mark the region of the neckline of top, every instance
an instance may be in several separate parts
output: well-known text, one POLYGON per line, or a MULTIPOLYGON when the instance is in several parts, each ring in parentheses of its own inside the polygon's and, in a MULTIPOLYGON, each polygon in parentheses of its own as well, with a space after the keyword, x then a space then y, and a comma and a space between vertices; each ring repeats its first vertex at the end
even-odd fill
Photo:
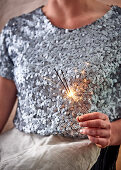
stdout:
POLYGON ((97 19, 93 22, 90 24, 88 24, 84 26, 78 28, 72 29, 64 28, 56 26, 53 24, 52 23, 45 14, 42 9, 44 6, 43 4, 40 8, 41 15, 45 18, 44 19, 45 23, 51 25, 52 28, 54 28, 58 30, 73 31, 84 29, 93 25, 97 23, 97 22, 101 22, 102 21, 106 18, 107 19, 109 17, 113 10, 115 6, 114 5, 110 6, 110 9, 101 17, 97 19))

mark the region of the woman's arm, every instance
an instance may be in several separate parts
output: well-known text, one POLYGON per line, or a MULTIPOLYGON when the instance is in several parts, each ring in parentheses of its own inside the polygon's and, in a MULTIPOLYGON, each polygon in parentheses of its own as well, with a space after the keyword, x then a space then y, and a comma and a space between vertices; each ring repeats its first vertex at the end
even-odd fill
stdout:
POLYGON ((16 96, 17 92, 16 87, 13 81, 11 80, 10 80, 0 77, 0 132, 1 132, 8 119, 13 107, 16 100, 16 96))
POLYGON ((121 119, 113 122, 111 123, 108 118, 108 116, 102 113, 98 112, 94 112, 94 113, 85 114, 85 115, 77 117, 77 121, 78 121, 81 127, 83 127, 83 128, 80 132, 80 133, 88 135, 89 140, 91 141, 100 147, 103 148, 110 145, 121 145, 121 134, 120 136, 121 128, 121 119))

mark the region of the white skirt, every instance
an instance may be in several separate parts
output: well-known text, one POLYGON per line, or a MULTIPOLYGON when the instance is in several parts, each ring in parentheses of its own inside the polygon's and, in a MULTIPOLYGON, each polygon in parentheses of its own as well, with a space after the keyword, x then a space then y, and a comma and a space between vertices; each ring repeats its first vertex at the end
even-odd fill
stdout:
POLYGON ((0 136, 0 170, 89 170, 93 166, 97 159, 100 153, 100 150, 96 145, 91 143, 88 139, 84 140, 68 138, 65 138, 61 136, 53 136, 55 135, 47 136, 41 136, 34 134, 25 134, 15 128, 1 135, 0 136))

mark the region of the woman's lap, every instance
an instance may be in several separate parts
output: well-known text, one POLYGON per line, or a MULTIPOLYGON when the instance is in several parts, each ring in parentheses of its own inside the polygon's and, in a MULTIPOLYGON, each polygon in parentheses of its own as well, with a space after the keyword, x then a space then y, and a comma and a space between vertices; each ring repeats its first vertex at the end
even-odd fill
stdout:
POLYGON ((65 138, 61 136, 52 136, 54 135, 44 137, 38 135, 32 134, 26 134, 22 132, 21 132, 14 128, 6 133, 1 135, 0 138, 0 170, 11 170, 9 169, 16 170, 52 170, 68 170, 72 169, 77 170, 88 170, 93 166, 97 159, 99 155, 100 151, 100 149, 98 148, 93 144, 88 141, 90 140, 81 140, 65 138))

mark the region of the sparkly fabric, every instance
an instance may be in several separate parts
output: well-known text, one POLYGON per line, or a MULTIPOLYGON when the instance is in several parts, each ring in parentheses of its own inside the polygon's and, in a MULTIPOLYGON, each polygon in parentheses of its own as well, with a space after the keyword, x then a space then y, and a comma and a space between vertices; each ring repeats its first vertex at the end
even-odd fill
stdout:
POLYGON ((41 7, 28 14, 23 15, 10 20, 3 30, 0 37, 0 75, 9 79, 14 80, 18 91, 18 103, 17 112, 14 121, 16 128, 27 133, 37 133, 41 135, 59 134, 61 135, 73 137, 84 138, 84 136, 79 133, 80 128, 78 123, 76 120, 76 116, 96 111, 104 113, 108 115, 111 121, 121 118, 121 39, 121 9, 114 5, 105 15, 91 24, 78 29, 71 30, 59 28, 51 24, 51 23, 42 11, 41 7))

